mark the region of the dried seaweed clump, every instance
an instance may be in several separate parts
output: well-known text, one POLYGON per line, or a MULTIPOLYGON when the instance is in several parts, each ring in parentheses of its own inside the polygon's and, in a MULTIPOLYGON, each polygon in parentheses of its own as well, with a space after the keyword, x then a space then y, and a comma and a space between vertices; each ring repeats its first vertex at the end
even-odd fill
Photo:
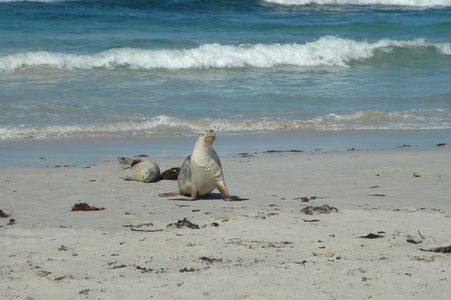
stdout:
POLYGON ((451 253, 451 245, 449 246, 440 247, 429 249, 419 249, 422 251, 432 252, 441 253, 451 253))
POLYGON ((166 226, 169 227, 173 227, 180 228, 187 227, 191 229, 200 229, 199 225, 193 223, 185 218, 182 220, 178 220, 177 223, 171 223, 166 226))
POLYGON ((332 212, 338 212, 338 209, 334 207, 332 207, 328 205, 325 205, 321 206, 307 206, 301 210, 301 213, 303 213, 307 215, 320 214, 329 214, 332 212))
POLYGON ((281 153, 285 152, 300 153, 305 151, 301 150, 294 149, 292 150, 270 150, 262 152, 264 153, 281 153))
POLYGON ((10 214, 6 214, 5 211, 4 213, 2 209, 0 209, 0 218, 7 218, 11 215, 10 214))
POLYGON ((72 207, 71 211, 96 211, 105 210, 105 207, 99 208, 92 206, 91 206, 86 203, 77 203, 72 207))
POLYGON ((364 236, 359 236, 359 238, 374 239, 381 238, 385 237, 383 235, 379 234, 370 233, 364 236))
POLYGON ((161 172, 160 178, 164 180, 176 180, 178 179, 178 175, 180 168, 178 167, 174 167, 172 168, 167 170, 162 173, 161 172))

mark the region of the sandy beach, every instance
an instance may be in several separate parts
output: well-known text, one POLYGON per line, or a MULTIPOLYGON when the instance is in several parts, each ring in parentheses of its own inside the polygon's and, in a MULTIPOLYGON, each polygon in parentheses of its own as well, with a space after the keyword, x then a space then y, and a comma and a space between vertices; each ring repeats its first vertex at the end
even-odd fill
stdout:
MULTIPOLYGON (((447 299, 451 293, 451 254, 423 251, 451 245, 451 149, 446 146, 428 150, 368 151, 348 151, 337 153, 260 152, 221 158, 226 182, 231 194, 250 199, 238 202, 224 202, 216 190, 210 198, 192 201, 158 197, 159 193, 177 191, 177 182, 164 180, 154 183, 124 181, 130 170, 121 171, 116 160, 81 166, 52 166, 47 168, 13 167, 0 167, 1 196, 0 209, 9 216, 0 219, 0 287, 2 299, 326 299, 447 299), (70 211, 76 203, 86 203, 102 210, 94 211, 70 211), (324 214, 305 214, 308 206, 323 207, 324 214)), ((180 165, 184 158, 156 160, 162 171, 180 165)))

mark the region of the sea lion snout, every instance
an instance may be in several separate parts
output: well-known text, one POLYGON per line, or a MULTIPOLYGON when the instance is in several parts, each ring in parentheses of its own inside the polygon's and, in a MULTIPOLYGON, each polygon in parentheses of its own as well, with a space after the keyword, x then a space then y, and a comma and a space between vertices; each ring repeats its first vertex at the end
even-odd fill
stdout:
POLYGON ((212 143, 214 142, 215 138, 215 134, 214 130, 208 130, 204 132, 204 136, 205 136, 204 138, 205 142, 212 143))
POLYGON ((160 176, 160 172, 158 172, 155 170, 149 169, 144 172, 143 177, 144 182, 149 183, 154 181, 160 176))

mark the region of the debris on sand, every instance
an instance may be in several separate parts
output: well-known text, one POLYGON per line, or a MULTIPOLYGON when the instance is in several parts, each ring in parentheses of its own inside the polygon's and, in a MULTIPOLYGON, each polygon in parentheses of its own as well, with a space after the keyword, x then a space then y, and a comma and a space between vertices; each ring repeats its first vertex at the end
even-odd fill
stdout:
POLYGON ((159 179, 168 180, 176 180, 178 179, 178 175, 180 168, 178 167, 173 167, 161 173, 159 179))
POLYGON ((151 268, 142 267, 138 265, 134 265, 135 268, 142 273, 150 273, 154 270, 151 268))
POLYGON ((417 241, 413 239, 408 239, 406 240, 408 243, 415 244, 419 244, 423 242, 421 241, 417 241))
POLYGON ((179 270, 179 272, 183 273, 188 272, 193 272, 197 271, 193 268, 192 267, 190 268, 185 267, 185 268, 179 270))
POLYGON ((199 225, 193 223, 185 218, 182 220, 178 220, 177 223, 171 223, 167 225, 168 229, 169 227, 173 227, 180 228, 187 227, 191 229, 198 229, 200 228, 199 225))
POLYGON ((77 279, 74 276, 70 275, 63 275, 65 276, 60 276, 53 279, 55 281, 70 280, 77 279))
POLYGON ((208 264, 217 263, 225 263, 223 264, 231 263, 231 261, 226 259, 219 258, 212 258, 204 256, 202 257, 200 257, 199 260, 208 264))
POLYGON ((253 155, 249 153, 244 152, 242 153, 237 154, 241 157, 253 157, 253 155))
POLYGON ((338 212, 338 209, 334 207, 332 207, 328 205, 325 205, 321 206, 308 206, 302 209, 300 212, 306 214, 306 215, 321 214, 329 214, 332 212, 338 212))
POLYGON ((99 208, 92 206, 91 206, 86 203, 77 203, 72 207, 71 211, 96 211, 105 210, 105 207, 99 208))
POLYGON ((71 249, 63 245, 59 248, 58 247, 58 251, 67 251, 71 249))
POLYGON ((123 225, 123 227, 129 227, 132 231, 149 232, 156 232, 163 231, 163 229, 158 228, 152 223, 143 223, 145 224, 140 224, 135 226, 133 225, 123 225))
POLYGON ((444 253, 451 253, 451 245, 449 246, 440 247, 429 249, 421 249, 419 250, 429 252, 444 253))
POLYGON ((270 150, 262 152, 264 153, 281 153, 286 152, 297 153, 301 153, 305 151, 301 150, 298 150, 294 149, 292 150, 270 150))
POLYGON ((37 271, 32 273, 40 277, 46 277, 51 274, 53 273, 46 271, 37 271))
POLYGON ((383 235, 379 234, 370 233, 364 236, 359 236, 359 238, 374 239, 381 238, 385 237, 383 235))
POLYGON ((10 217, 11 214, 6 214, 5 211, 4 213, 2 209, 0 209, 0 218, 6 218, 10 217))
POLYGON ((319 251, 311 253, 315 256, 317 256, 332 257, 336 255, 330 251, 319 251))
POLYGON ((294 200, 298 200, 302 202, 309 202, 318 198, 317 196, 312 196, 310 197, 299 197, 292 199, 294 200))

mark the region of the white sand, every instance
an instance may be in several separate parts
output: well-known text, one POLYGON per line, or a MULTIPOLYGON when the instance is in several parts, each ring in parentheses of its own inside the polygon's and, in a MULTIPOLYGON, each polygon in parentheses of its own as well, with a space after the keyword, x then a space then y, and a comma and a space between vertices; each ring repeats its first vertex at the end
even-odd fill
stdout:
MULTIPOLYGON (((230 193, 251 199, 241 202, 226 202, 216 198, 194 201, 176 201, 158 197, 158 193, 176 191, 176 181, 162 181, 150 184, 122 181, 131 172, 120 171, 117 162, 107 162, 85 167, 33 168, 0 168, 0 209, 13 216, 0 219, 0 299, 287 299, 447 299, 451 293, 451 254, 425 252, 418 250, 451 245, 451 151, 448 147, 425 151, 370 152, 358 151, 319 154, 287 153, 260 154, 249 157, 222 158, 222 163, 230 193), (305 215, 300 212, 306 205, 321 206, 325 204, 336 207, 339 212, 323 215, 305 215), (106 210, 93 212, 71 212, 71 207, 80 201, 106 210), (200 229, 165 227, 184 218, 199 225, 200 229), (136 225, 153 222, 156 232, 139 232, 123 225, 136 225), (366 239, 358 237, 379 232, 384 238, 366 239), (306 203, 298 197, 319 197, 306 203), (6 225, 12 217, 16 224, 6 225), (421 244, 408 243, 409 238, 421 244)), ((157 161, 162 170, 182 164, 181 158, 157 161)))

